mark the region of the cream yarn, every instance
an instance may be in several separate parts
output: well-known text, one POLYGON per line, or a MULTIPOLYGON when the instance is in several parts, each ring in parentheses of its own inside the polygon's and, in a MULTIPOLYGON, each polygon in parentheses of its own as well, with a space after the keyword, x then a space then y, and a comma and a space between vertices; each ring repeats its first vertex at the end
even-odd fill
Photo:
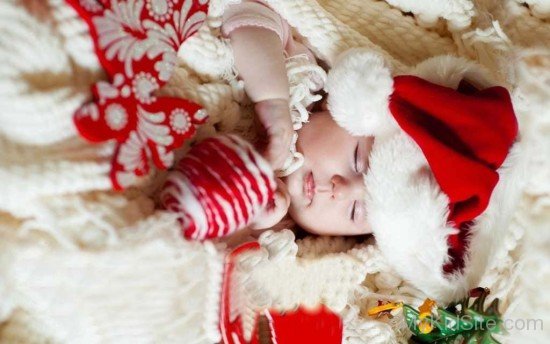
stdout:
MULTIPOLYGON (((140 186, 117 196, 107 192, 112 144, 91 145, 76 137, 71 113, 90 97, 89 85, 103 77, 84 24, 63 0, 7 0, 0 3, 0 159, 0 322, 0 341, 4 343, 73 342, 121 343, 121 339, 152 342, 214 343, 219 339, 216 325, 223 247, 185 242, 178 237, 172 217, 153 210, 148 188, 140 186)), ((528 157, 529 179, 524 195, 504 235, 502 249, 495 253, 480 280, 502 298, 506 318, 538 316, 548 320, 549 298, 536 292, 548 283, 546 217, 550 203, 548 136, 548 85, 550 26, 544 18, 549 12, 545 0, 445 0, 427 2, 360 0, 267 0, 330 67, 339 54, 350 47, 367 46, 384 54, 398 73, 433 55, 458 54, 481 62, 512 88, 528 157), (404 15, 399 9, 411 11, 415 16, 404 15)), ((295 243, 287 231, 262 237, 262 252, 245 287, 260 293, 245 292, 241 305, 248 314, 262 302, 258 295, 269 295, 265 300, 282 307, 302 302, 315 303, 322 299, 344 315, 346 343, 403 342, 408 334, 398 323, 383 323, 365 318, 364 311, 381 299, 400 300, 417 305, 425 296, 390 271, 374 245, 357 245, 345 238, 307 238, 295 243), (275 273, 297 279, 293 285, 270 284, 275 273), (323 278, 339 285, 320 282, 323 278)), ((251 117, 242 86, 235 78, 229 46, 217 36, 225 0, 212 0, 209 24, 180 48, 178 69, 163 93, 196 100, 207 108, 212 120, 199 131, 199 136, 207 136, 218 130, 250 133, 251 117)), ((311 100, 311 79, 299 77, 295 84, 303 95, 294 105, 301 121, 311 100)), ((507 342, 545 342, 544 332, 514 332, 507 342)))
POLYGON ((0 3, 0 45, 3 49, 0 69, 0 133, 16 143, 39 145, 52 144, 75 136, 76 132, 72 120, 72 113, 82 105, 90 96, 90 85, 101 77, 102 72, 96 57, 87 30, 87 26, 63 0, 51 0, 41 3, 30 1, 7 0, 0 3))
POLYGON ((42 342, 43 337, 34 341, 32 336, 26 336, 28 326, 31 331, 38 331, 51 342, 60 343, 214 343, 219 341, 218 315, 223 256, 209 243, 188 242, 179 237, 176 219, 171 214, 157 214, 143 221, 139 222, 117 237, 118 242, 100 250, 60 249, 46 243, 39 245, 29 234, 15 238, 2 238, 2 276, 8 283, 2 299, 11 301, 14 311, 4 329, 0 331, 2 342, 14 342, 35 343, 42 342))
POLYGON ((110 161, 113 150, 112 144, 90 145, 79 138, 73 137, 62 142, 48 146, 28 146, 16 143, 0 136, 0 177, 1 181, 0 186, 0 210, 22 218, 35 216, 42 198, 70 193, 86 192, 92 190, 107 190, 111 188, 111 183, 108 175, 110 168, 110 161))
POLYGON ((379 343, 406 342, 409 333, 400 328, 404 325, 402 315, 398 314, 394 322, 390 324, 371 319, 366 315, 366 311, 377 304, 378 300, 403 301, 416 305, 421 304, 425 295, 414 289, 398 277, 389 267, 372 240, 358 246, 352 238, 315 238, 311 237, 296 241, 293 233, 287 229, 279 232, 268 231, 263 233, 258 240, 261 246, 260 250, 244 253, 238 259, 237 271, 232 294, 234 302, 231 314, 243 316, 243 328, 247 336, 251 335, 256 313, 267 307, 278 310, 293 309, 299 305, 312 306, 322 303, 334 311, 342 315, 344 322, 346 343, 379 343))

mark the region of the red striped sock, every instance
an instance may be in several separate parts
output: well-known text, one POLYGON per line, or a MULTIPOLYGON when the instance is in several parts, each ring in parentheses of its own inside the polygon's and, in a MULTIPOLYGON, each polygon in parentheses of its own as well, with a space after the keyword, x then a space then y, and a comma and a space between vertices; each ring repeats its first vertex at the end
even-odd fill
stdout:
POLYGON ((232 233, 247 226, 252 220, 268 203, 273 197, 276 186, 272 169, 269 165, 252 147, 249 143, 234 135, 224 135, 207 139, 194 146, 169 175, 161 193, 161 204, 166 209, 180 214, 179 218, 184 236, 190 239, 200 240, 224 236, 232 233))

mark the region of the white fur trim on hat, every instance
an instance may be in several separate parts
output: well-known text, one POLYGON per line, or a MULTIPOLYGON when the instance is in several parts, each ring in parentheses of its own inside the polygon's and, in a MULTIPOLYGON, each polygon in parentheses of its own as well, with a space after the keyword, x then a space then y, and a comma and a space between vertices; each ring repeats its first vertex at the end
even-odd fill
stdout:
POLYGON ((333 68, 330 70, 325 88, 328 94, 328 107, 335 121, 354 136, 372 136, 384 133, 397 127, 395 121, 389 110, 388 105, 389 98, 393 91, 393 79, 389 69, 385 64, 383 57, 367 49, 355 48, 347 51, 338 58, 333 68))
POLYGON ((441 190, 431 174, 427 161, 417 144, 403 132, 375 140, 369 163, 369 171, 365 177, 367 192, 366 202, 369 221, 379 249, 398 274, 435 300, 445 303, 465 295, 467 288, 465 278, 459 274, 445 277, 442 267, 449 262, 447 238, 450 234, 457 231, 447 223, 449 199, 441 190))
POLYGON ((517 204, 524 182, 526 158, 524 152, 518 143, 514 145, 505 161, 498 170, 500 179, 494 190, 488 207, 473 223, 470 229, 468 249, 464 256, 465 264, 464 269, 451 274, 444 274, 443 266, 449 262, 448 249, 448 236, 456 231, 447 221, 449 209, 449 199, 442 191, 429 169, 429 165, 418 145, 403 132, 375 140, 369 163, 369 171, 364 177, 367 190, 366 201, 368 217, 378 247, 388 263, 399 275, 431 298, 443 304, 460 299, 466 295, 469 289, 479 286, 488 286, 481 278, 491 266, 496 266, 502 252, 507 252, 506 233, 510 230, 510 219, 517 204))

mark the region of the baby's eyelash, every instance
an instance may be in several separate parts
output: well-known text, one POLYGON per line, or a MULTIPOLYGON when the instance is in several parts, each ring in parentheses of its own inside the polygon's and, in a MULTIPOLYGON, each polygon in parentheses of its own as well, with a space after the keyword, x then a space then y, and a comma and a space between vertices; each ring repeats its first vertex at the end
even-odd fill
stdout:
POLYGON ((354 167, 356 172, 358 172, 358 156, 359 142, 356 146, 354 153, 354 167))
POLYGON ((357 201, 354 201, 352 208, 352 209, 350 217, 353 222, 355 220, 355 216, 356 206, 357 201))

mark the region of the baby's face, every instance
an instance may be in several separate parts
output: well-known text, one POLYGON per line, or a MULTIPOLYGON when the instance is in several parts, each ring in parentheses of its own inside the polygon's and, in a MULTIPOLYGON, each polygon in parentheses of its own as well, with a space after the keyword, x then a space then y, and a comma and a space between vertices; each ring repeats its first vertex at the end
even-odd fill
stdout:
POLYGON ((292 218, 303 228, 311 233, 327 235, 355 235, 372 233, 366 221, 365 190, 363 174, 368 169, 368 160, 373 141, 373 137, 353 137, 335 123, 328 111, 312 115, 309 122, 298 132, 297 150, 304 155, 304 163, 302 167, 285 179, 291 198, 289 212, 292 218))

